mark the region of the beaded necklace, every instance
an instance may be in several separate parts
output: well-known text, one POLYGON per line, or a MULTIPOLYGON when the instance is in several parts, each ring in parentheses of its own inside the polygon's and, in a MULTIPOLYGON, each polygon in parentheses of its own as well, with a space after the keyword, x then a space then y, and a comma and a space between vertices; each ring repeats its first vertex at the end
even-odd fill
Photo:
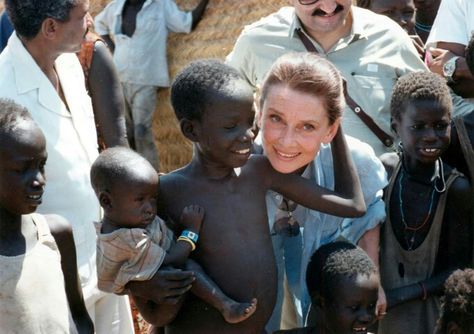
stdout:
POLYGON ((403 201, 402 196, 403 188, 402 181, 405 173, 402 167, 399 180, 399 204, 401 219, 402 223, 404 227, 404 238, 407 246, 407 250, 409 251, 413 250, 413 246, 415 242, 416 233, 426 225, 430 219, 433 207, 434 197, 436 187, 432 187, 430 198, 429 206, 428 211, 422 223, 416 226, 409 226, 406 222, 404 214, 403 205, 403 201), (408 233, 411 233, 411 239, 408 238, 408 233))

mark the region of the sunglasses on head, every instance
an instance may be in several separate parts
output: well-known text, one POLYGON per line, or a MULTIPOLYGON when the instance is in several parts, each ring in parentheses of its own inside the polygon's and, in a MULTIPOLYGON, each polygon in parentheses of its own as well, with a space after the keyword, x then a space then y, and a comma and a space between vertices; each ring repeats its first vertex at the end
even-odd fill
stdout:
POLYGON ((295 202, 282 198, 282 200, 278 207, 279 212, 277 212, 277 215, 283 213, 287 215, 276 220, 273 226, 273 231, 270 235, 282 235, 290 237, 298 236, 300 232, 300 226, 298 222, 294 218, 292 214, 296 209, 297 205, 295 202))

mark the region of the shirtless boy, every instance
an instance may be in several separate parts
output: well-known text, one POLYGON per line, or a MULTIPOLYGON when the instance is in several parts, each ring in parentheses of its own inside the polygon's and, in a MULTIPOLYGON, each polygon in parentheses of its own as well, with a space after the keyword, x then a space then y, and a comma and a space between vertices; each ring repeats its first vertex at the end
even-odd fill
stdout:
POLYGON ((261 334, 273 310, 276 292, 276 270, 266 213, 265 194, 271 188, 286 197, 313 209, 344 216, 358 216, 364 214, 365 208, 358 179, 342 135, 338 128, 339 121, 330 129, 333 137, 336 183, 334 191, 324 189, 297 175, 291 174, 280 174, 273 169, 265 156, 249 156, 254 136, 251 130, 254 119, 252 90, 234 69, 215 60, 202 60, 191 64, 179 74, 172 85, 171 100, 183 134, 194 143, 194 153, 191 162, 182 168, 162 177, 160 181, 160 210, 163 217, 178 223, 183 208, 193 203, 205 208, 206 214, 200 233, 200 246, 193 255, 196 260, 228 296, 236 300, 250 300, 256 297, 259 304, 255 313, 244 322, 237 324, 227 324, 216 310, 190 294, 178 314, 178 307, 160 311, 161 318, 174 319, 166 328, 166 333, 232 333, 261 334))

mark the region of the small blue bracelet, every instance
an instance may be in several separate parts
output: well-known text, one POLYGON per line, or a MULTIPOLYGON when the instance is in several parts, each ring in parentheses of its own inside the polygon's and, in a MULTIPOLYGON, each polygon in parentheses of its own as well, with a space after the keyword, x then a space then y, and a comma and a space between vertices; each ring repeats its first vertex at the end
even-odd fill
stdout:
POLYGON ((199 235, 197 233, 187 230, 183 230, 181 234, 181 237, 183 237, 187 238, 191 240, 195 243, 197 243, 198 239, 199 239, 199 235))

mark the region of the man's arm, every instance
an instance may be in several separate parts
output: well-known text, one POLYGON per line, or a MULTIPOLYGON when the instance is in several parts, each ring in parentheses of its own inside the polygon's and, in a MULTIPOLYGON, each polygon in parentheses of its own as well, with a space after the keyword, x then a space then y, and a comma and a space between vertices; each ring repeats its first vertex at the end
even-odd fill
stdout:
POLYGON ((201 1, 195 8, 192 12, 192 29, 193 31, 201 19, 204 13, 206 7, 208 3, 208 0, 201 0, 201 1))
POLYGON ((64 278, 66 294, 71 314, 77 329, 78 333, 94 333, 94 328, 93 323, 88 314, 84 301, 77 269, 76 252, 71 225, 63 218, 56 215, 48 215, 46 218, 52 234, 57 244, 61 257, 61 265, 64 278))
POLYGON ((128 142, 126 137, 125 112, 125 104, 121 85, 110 52, 105 44, 100 41, 94 44, 93 56, 88 78, 88 81, 95 117, 98 123, 100 132, 107 147, 120 146, 128 147, 128 142))
POLYGON ((433 59, 427 63, 432 72, 437 73, 443 76, 443 66, 447 61, 455 56, 459 57, 456 61, 456 69, 453 76, 455 83, 450 85, 455 93, 463 97, 474 97, 474 77, 468 67, 465 56, 465 45, 456 43, 438 42, 437 44, 437 48, 431 48, 430 51, 433 59))

